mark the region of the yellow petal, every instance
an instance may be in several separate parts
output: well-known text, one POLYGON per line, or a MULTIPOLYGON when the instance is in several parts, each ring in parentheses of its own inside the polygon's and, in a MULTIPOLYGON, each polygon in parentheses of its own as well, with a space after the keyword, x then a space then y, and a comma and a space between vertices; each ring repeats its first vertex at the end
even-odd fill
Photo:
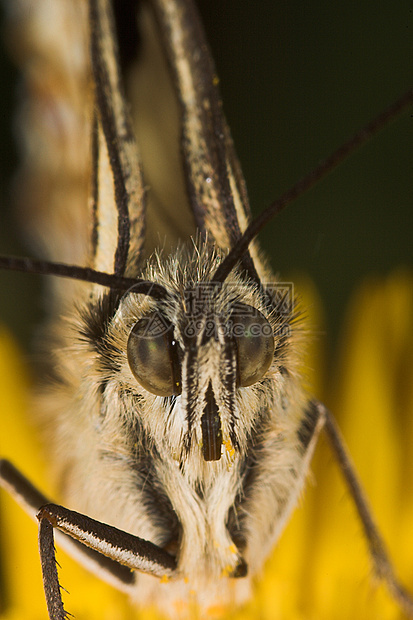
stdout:
MULTIPOLYGON (((342 341, 336 390, 329 404, 342 429, 361 480, 366 490, 375 517, 397 566, 403 567, 407 556, 413 556, 413 527, 406 528, 403 539, 400 538, 401 524, 406 521, 407 502, 400 502, 400 495, 409 496, 411 505, 412 486, 403 474, 407 458, 412 463, 412 450, 402 449, 402 435, 413 435, 405 422, 413 413, 412 400, 406 393, 412 389, 412 330, 413 310, 412 301, 413 281, 411 275, 398 273, 383 282, 371 280, 365 283, 353 298, 342 341)), ((336 603, 340 601, 335 618, 380 619, 401 618, 400 611, 382 586, 375 591, 371 574, 371 566, 354 508, 335 466, 330 462, 329 467, 320 468, 319 479, 328 486, 320 514, 320 544, 315 551, 315 561, 320 574, 315 583, 317 595, 314 606, 324 611, 320 618, 330 618, 336 603)), ((405 579, 413 573, 404 572, 405 579)))
MULTIPOLYGON (((29 618, 43 618, 45 609, 40 568, 37 547, 37 526, 5 492, 1 492, 0 499, 0 549, 2 564, 4 568, 4 589, 7 594, 6 600, 9 608, 13 613, 4 617, 29 618)), ((43 464, 40 457, 41 453, 34 429, 29 426, 25 417, 27 405, 28 381, 27 371, 11 338, 5 331, 0 330, 0 455, 10 460, 34 480, 43 479, 43 464)))

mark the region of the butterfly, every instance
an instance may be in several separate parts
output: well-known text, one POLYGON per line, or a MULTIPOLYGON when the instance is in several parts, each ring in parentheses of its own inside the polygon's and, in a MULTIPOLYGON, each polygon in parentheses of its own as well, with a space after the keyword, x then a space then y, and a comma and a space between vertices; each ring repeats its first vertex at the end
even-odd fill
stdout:
MULTIPOLYGON (((70 336, 57 334, 57 350, 73 351, 74 359, 56 354, 61 371, 53 379, 60 389, 47 400, 51 418, 61 409, 55 440, 58 453, 70 452, 69 461, 63 460, 67 496, 87 514, 83 517, 55 507, 41 510, 41 539, 49 615, 65 616, 59 597, 50 592, 56 585, 54 557, 46 551, 52 523, 102 551, 111 545, 109 556, 139 570, 154 572, 158 579, 137 577, 138 582, 154 584, 165 578, 159 602, 169 609, 196 588, 206 599, 206 606, 221 600, 222 582, 242 584, 258 569, 297 497, 320 429, 325 423, 345 470, 349 466, 332 418, 322 405, 307 398, 296 380, 295 338, 300 336, 290 291, 270 277, 251 246, 251 259, 244 251, 231 261, 223 255, 231 246, 240 247, 241 231, 246 228, 245 190, 216 91, 217 79, 201 41, 193 7, 158 3, 158 19, 166 39, 180 100, 175 117, 183 110, 181 121, 189 203, 182 188, 176 196, 157 188, 156 177, 162 167, 162 178, 180 174, 175 168, 165 173, 148 123, 141 121, 156 106, 154 97, 138 116, 136 131, 144 165, 142 174, 115 68, 114 30, 106 3, 90 3, 92 71, 94 76, 96 103, 87 117, 91 125, 92 179, 69 203, 83 208, 87 192, 93 197, 89 223, 63 210, 58 218, 77 230, 75 246, 60 221, 52 252, 69 252, 68 263, 72 252, 85 252, 88 228, 92 230, 92 265, 130 281, 109 280, 114 292, 106 294, 62 283, 55 284, 57 301, 64 309, 75 293, 80 312, 72 321, 70 336), (89 518, 105 510, 106 520, 129 531, 139 529, 139 539, 108 529, 89 518), (169 247, 190 233, 195 239, 195 250, 183 247, 168 259, 169 247), (142 255, 150 256, 157 245, 164 246, 143 270, 142 255), (148 195, 147 230, 143 229, 143 202, 148 195), (130 523, 138 504, 141 508, 136 526, 130 523), (82 394, 80 410, 68 403, 82 394), (79 446, 79 429, 90 440, 79 446), (164 243, 156 239, 166 232, 171 239, 164 243), (263 516, 263 528, 250 526, 255 523, 263 516), (237 260, 241 261, 240 273, 233 273, 237 260), (89 410, 97 411, 88 425, 89 410), (273 461, 279 453, 278 472, 273 461), (191 213, 195 213, 196 225, 191 224, 191 213)), ((105 570, 126 589, 135 587, 136 574, 107 562, 105 570)), ((15 489, 27 488, 16 472, 5 468, 4 480, 15 489)), ((157 49, 151 49, 153 26, 147 26, 149 50, 154 63, 157 49)), ((373 544, 381 549, 374 528, 364 519, 373 544)), ((153 80, 153 64, 149 64, 148 76, 141 78, 145 85, 153 80)), ((73 191, 73 185, 55 188, 57 194, 73 191)), ((172 165, 178 160, 179 142, 176 137, 172 165)), ((50 230, 42 225, 42 234, 50 238, 50 230)), ((75 160, 80 153, 67 151, 75 160)), ((169 95, 163 93, 162 106, 169 95)))

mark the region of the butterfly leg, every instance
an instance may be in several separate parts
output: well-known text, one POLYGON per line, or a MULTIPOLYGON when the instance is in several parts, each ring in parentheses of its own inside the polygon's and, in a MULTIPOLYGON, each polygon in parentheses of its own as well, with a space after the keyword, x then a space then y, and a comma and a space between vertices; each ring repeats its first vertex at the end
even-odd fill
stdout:
POLYGON ((118 588, 126 592, 131 590, 135 582, 135 574, 130 569, 140 570, 160 576, 171 576, 176 566, 175 559, 162 549, 151 543, 54 504, 44 495, 17 469, 8 460, 0 459, 0 484, 23 508, 29 516, 40 520, 39 542, 44 583, 50 617, 60 620, 67 617, 61 602, 60 589, 57 575, 54 544, 54 527, 60 529, 59 544, 83 566, 118 588))
POLYGON ((54 527, 87 547, 130 570, 137 570, 160 577, 170 577, 174 575, 176 567, 176 560, 172 555, 150 542, 106 524, 97 521, 87 516, 55 504, 47 504, 41 508, 37 515, 40 524, 39 535, 39 544, 45 593, 50 620, 65 620, 67 615, 63 607, 56 565, 54 542, 54 527))
POLYGON ((19 470, 15 468, 11 462, 5 459, 0 459, 0 486, 6 491, 21 505, 24 510, 31 518, 35 519, 38 511, 41 506, 49 502, 49 499, 36 488, 19 470))
POLYGON ((314 403, 325 418, 324 428, 328 438, 330 445, 347 485, 361 521, 367 541, 369 550, 377 576, 384 581, 393 598, 397 601, 408 617, 413 618, 413 600, 411 595, 399 581, 397 577, 383 540, 373 517, 367 498, 359 480, 350 456, 339 428, 333 416, 322 403, 314 401, 314 403))

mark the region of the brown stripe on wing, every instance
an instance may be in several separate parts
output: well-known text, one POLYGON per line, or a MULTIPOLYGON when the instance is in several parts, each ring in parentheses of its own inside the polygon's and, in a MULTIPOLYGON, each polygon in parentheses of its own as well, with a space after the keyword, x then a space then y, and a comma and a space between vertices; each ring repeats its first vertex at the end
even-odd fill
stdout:
POLYGON ((118 52, 111 8, 108 0, 91 0, 90 5, 92 70, 95 82, 95 91, 99 114, 98 141, 100 145, 98 153, 99 164, 96 168, 97 179, 93 184, 104 190, 98 192, 98 214, 96 269, 108 268, 102 264, 108 260, 109 248, 115 252, 114 271, 117 275, 124 275, 127 263, 130 243, 132 237, 134 257, 141 252, 144 239, 144 191, 139 156, 125 100, 118 62, 118 52), (114 217, 117 222, 115 248, 110 236, 114 217), (110 171, 113 176, 113 190, 103 187, 110 171))
MULTIPOLYGON (((233 247, 247 226, 250 213, 245 185, 222 108, 215 69, 196 8, 190 0, 154 0, 153 4, 162 33, 181 108, 182 138, 181 148, 183 153, 190 201, 199 229, 207 234, 223 249, 233 247)), ((243 262, 252 277, 258 278, 253 264, 248 255, 243 262)))

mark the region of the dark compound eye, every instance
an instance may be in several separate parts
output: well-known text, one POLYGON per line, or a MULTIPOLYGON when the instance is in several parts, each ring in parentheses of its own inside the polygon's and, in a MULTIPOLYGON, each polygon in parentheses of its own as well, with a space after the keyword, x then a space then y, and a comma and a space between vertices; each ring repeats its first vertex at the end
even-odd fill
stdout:
POLYGON ((238 382, 241 387, 247 387, 259 381, 264 375, 272 363, 275 348, 273 331, 271 325, 263 315, 256 309, 250 306, 239 303, 234 308, 231 319, 232 325, 232 333, 235 341, 237 352, 238 374, 238 382))
POLYGON ((139 320, 133 327, 129 336, 127 347, 127 355, 130 368, 134 376, 140 385, 153 394, 164 397, 181 394, 181 378, 179 352, 179 344, 174 340, 173 326, 158 312, 154 312, 139 320))

